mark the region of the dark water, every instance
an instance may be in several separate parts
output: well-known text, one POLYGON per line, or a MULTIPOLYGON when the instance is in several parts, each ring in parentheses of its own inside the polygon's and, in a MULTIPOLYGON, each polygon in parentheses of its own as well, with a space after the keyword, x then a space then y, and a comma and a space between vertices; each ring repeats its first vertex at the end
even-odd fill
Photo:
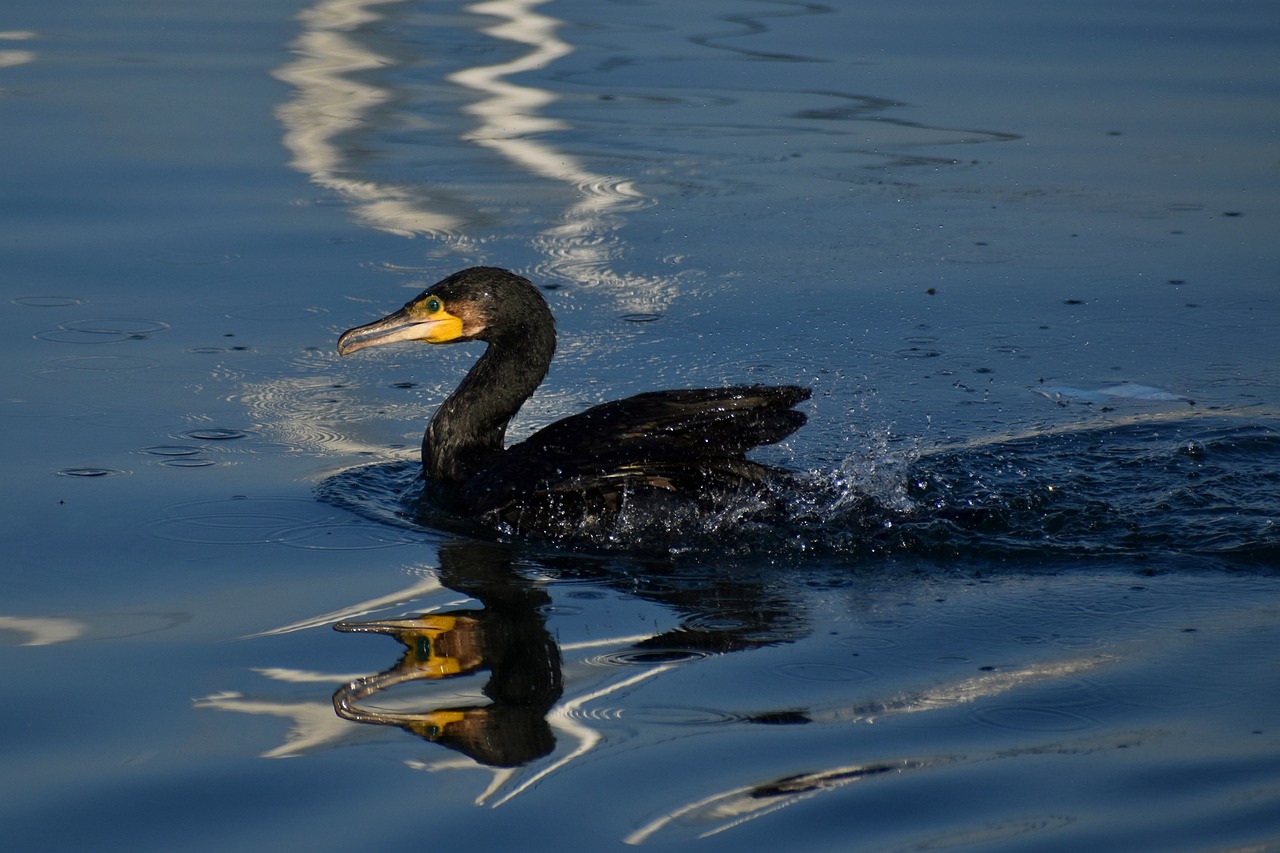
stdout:
POLYGON ((0 29, 4 337, 5 523, 0 659, 13 695, 0 712, 4 837, 20 849, 193 850, 439 846, 503 849, 1087 850, 1280 850, 1280 387, 1276 15, 1270 4, 1089 3, 1053 10, 1015 4, 513 3, 74 3, 9 11, 0 29), (592 403, 656 388, 762 382, 811 386, 808 426, 758 458, 796 471, 799 482, 776 515, 719 516, 585 543, 535 541, 414 513, 417 445, 426 416, 479 353, 471 347, 387 348, 339 361, 335 335, 382 314, 446 273, 480 262, 510 267, 546 286, 561 342, 549 379, 512 425, 513 439, 592 403))
MULTIPOLYGON (((1275 565, 1280 556, 1280 532, 1274 517, 1280 486, 1280 431, 1275 421, 1218 415, 1166 417, 1152 415, 1089 428, 1042 431, 1001 441, 923 451, 887 446, 848 459, 833 470, 802 473, 773 488, 766 503, 752 496, 696 518, 628 517, 627 512, 607 534, 583 533, 571 526, 542 541, 583 553, 616 551, 686 557, 767 555, 774 560, 836 559, 914 555, 984 561, 1058 558, 1111 557, 1157 561, 1192 556, 1275 565)), ((410 530, 450 527, 478 539, 536 544, 539 536, 452 517, 424 496, 420 463, 408 460, 353 468, 327 479, 317 491, 320 499, 382 523, 410 530)))

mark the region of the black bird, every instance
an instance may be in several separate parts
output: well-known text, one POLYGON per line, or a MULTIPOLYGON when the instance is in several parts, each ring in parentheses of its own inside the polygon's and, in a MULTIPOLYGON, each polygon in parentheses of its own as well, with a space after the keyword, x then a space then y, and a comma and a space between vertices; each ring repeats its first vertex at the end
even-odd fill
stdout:
POLYGON ((743 385, 723 388, 655 391, 599 405, 546 426, 515 446, 503 447, 508 423, 545 377, 557 343, 553 316, 540 292, 526 279, 496 267, 474 267, 448 276, 385 318, 344 332, 337 342, 341 356, 368 347, 409 340, 443 343, 485 341, 487 349, 431 419, 422 443, 423 473, 435 500, 462 514, 525 531, 554 535, 604 531, 628 508, 673 519, 672 511, 710 513, 729 502, 763 494, 765 482, 781 471, 745 458, 747 450, 783 439, 805 423, 805 415, 792 407, 811 396, 808 389, 792 386, 743 385))

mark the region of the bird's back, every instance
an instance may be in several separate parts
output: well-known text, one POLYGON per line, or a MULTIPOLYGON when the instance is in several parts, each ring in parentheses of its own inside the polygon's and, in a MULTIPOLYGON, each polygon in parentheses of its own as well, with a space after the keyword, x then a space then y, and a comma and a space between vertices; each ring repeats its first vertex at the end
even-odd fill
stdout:
POLYGON ((657 511, 673 502, 705 510, 716 498, 757 485, 773 470, 745 458, 746 451, 781 440, 803 425, 807 416, 792 408, 810 396, 808 389, 792 386, 738 386, 725 388, 650 392, 602 404, 552 424, 500 454, 462 486, 461 499, 470 513, 525 529, 604 525, 629 501, 646 503, 657 511))

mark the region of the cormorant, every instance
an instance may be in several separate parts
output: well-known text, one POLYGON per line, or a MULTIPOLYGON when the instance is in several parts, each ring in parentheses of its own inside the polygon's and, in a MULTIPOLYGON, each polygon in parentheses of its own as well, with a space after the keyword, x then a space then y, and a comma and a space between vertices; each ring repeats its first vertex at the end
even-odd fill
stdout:
POLYGON ((498 267, 473 267, 446 277, 385 318, 345 331, 338 340, 338 353, 345 355, 367 347, 412 340, 438 344, 479 340, 489 345, 453 393, 440 406, 427 426, 422 445, 423 473, 432 495, 456 512, 523 531, 560 535, 572 531, 603 530, 627 507, 642 512, 712 512, 736 496, 759 495, 775 469, 745 458, 747 450, 781 440, 803 425, 806 416, 792 407, 811 396, 806 387, 746 385, 721 388, 655 391, 601 404, 546 426, 515 446, 503 447, 508 423, 545 377, 556 346, 555 321, 545 300, 530 281, 498 267))

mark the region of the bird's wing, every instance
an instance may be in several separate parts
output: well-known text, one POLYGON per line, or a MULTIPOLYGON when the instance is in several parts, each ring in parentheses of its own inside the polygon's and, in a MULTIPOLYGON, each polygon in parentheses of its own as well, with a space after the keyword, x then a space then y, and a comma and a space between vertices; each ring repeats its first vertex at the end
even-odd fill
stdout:
POLYGON ((807 418, 793 407, 810 396, 809 389, 791 386, 739 386, 724 388, 652 392, 602 404, 549 425, 500 455, 463 486, 463 498, 473 512, 484 513, 499 509, 533 493, 570 492, 607 494, 636 486, 682 491, 761 477, 764 467, 743 458, 754 447, 779 441, 798 429, 807 418))

